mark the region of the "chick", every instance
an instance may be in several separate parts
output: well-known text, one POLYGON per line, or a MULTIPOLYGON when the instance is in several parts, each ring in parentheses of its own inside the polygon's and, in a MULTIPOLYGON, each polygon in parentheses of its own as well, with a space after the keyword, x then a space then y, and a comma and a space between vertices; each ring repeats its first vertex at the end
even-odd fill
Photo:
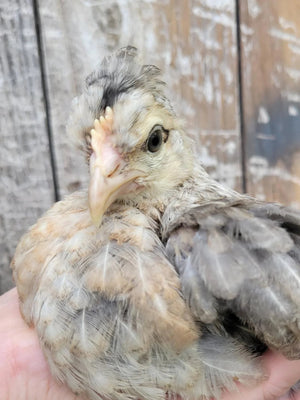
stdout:
POLYGON ((83 94, 75 100, 68 124, 68 133, 87 154, 90 170, 90 183, 87 191, 77 192, 56 203, 21 239, 11 264, 19 295, 21 313, 28 324, 36 329, 43 350, 54 376, 68 385, 74 392, 85 395, 92 400, 164 399, 166 393, 192 399, 219 397, 223 389, 234 390, 236 381, 246 384, 254 384, 264 377, 257 356, 266 347, 278 350, 291 359, 300 358, 300 213, 279 205, 263 203, 224 187, 208 176, 193 152, 193 145, 165 95, 159 69, 155 66, 138 64, 136 48, 125 47, 104 60, 97 71, 88 76, 83 94))

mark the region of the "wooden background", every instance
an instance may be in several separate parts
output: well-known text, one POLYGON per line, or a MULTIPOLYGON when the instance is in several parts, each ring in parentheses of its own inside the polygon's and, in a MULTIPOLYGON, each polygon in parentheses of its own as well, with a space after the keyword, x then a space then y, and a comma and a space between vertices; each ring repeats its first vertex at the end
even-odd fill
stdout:
POLYGON ((0 7, 0 200, 0 293, 11 286, 9 263, 21 234, 57 199, 87 184, 87 171, 80 154, 68 147, 65 126, 72 98, 80 93, 85 76, 94 69, 103 56, 124 45, 131 44, 139 48, 145 62, 155 64, 162 68, 178 113, 186 119, 188 130, 194 135, 201 160, 213 176, 230 186, 242 191, 246 191, 260 198, 300 207, 300 0, 34 0, 0 0, 0 7))

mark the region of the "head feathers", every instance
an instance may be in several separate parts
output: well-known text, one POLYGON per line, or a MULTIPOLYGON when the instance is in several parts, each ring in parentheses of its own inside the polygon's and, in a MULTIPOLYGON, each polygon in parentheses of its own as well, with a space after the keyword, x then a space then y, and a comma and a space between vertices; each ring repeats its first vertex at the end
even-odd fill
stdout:
POLYGON ((164 107, 170 112, 174 112, 168 100, 164 94, 164 83, 160 78, 161 72, 159 68, 153 65, 142 65, 137 58, 138 52, 136 47, 128 46, 120 49, 111 55, 103 59, 99 67, 86 78, 86 85, 82 95, 74 99, 71 112, 67 126, 67 131, 80 147, 84 147, 86 136, 92 127, 94 119, 99 117, 104 111, 107 106, 113 107, 120 100, 134 92, 138 92, 141 97, 144 94, 153 96, 153 100, 164 107))
POLYGON ((155 95, 158 95, 164 82, 159 79, 160 73, 161 73, 159 68, 153 65, 141 65, 137 60, 137 49, 128 45, 127 47, 121 49, 104 59, 98 69, 89 75, 86 79, 86 88, 88 91, 91 86, 99 86, 102 90, 102 95, 98 107, 99 112, 103 111, 108 106, 112 107, 118 99, 123 93, 128 93, 137 89, 142 89, 146 91, 151 92, 155 95))

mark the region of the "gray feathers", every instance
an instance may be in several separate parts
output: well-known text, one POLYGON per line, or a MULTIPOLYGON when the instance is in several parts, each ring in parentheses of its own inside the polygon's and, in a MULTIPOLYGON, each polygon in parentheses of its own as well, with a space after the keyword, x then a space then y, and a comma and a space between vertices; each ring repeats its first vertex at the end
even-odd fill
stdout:
POLYGON ((129 46, 119 50, 112 55, 105 58, 102 62, 98 69, 91 74, 86 79, 86 86, 87 92, 92 88, 98 88, 102 91, 102 95, 98 96, 98 103, 96 106, 96 113, 100 114, 107 106, 112 107, 122 94, 126 94, 138 89, 149 92, 157 96, 162 89, 163 81, 159 80, 160 74, 160 69, 153 65, 142 65, 137 62, 137 49, 131 46, 129 46))
POLYGON ((190 142, 165 95, 158 67, 138 63, 136 48, 126 47, 106 58, 95 72, 87 78, 84 92, 74 102, 67 130, 76 143, 98 159, 102 175, 102 162, 117 154, 118 164, 111 174, 102 176, 100 196, 104 198, 111 182, 117 178, 118 185, 112 187, 114 198, 104 210, 103 221, 95 226, 91 220, 87 193, 74 193, 55 205, 24 236, 18 246, 12 265, 20 299, 22 312, 27 323, 34 325, 53 374, 68 385, 74 392, 83 394, 92 400, 164 400, 166 392, 193 400, 220 396, 222 389, 235 389, 235 380, 252 385, 264 376, 256 356, 266 346, 280 351, 290 358, 300 358, 300 214, 281 206, 262 203, 223 187, 208 176, 193 154, 190 142), (148 151, 145 144, 155 126, 168 131, 168 140, 161 139, 156 152, 148 151), (90 132, 95 118, 102 116, 106 106, 112 107, 110 125, 97 121, 98 131, 90 132), (133 171, 139 171, 133 181, 127 179, 133 171), (88 145, 91 135, 96 143, 88 145))
POLYGON ((81 96, 74 98, 66 129, 69 136, 80 149, 85 149, 87 138, 92 127, 95 118, 99 118, 103 114, 106 107, 113 107, 115 103, 127 97, 130 102, 130 95, 136 94, 140 99, 144 94, 151 95, 156 102, 163 105, 169 112, 174 113, 171 104, 164 94, 164 83, 160 77, 161 72, 159 68, 153 65, 143 65, 139 62, 137 49, 131 46, 127 46, 118 50, 110 56, 106 57, 95 71, 86 78, 86 86, 81 96))
POLYGON ((205 366, 205 376, 203 380, 203 386, 206 387, 207 394, 217 391, 215 395, 217 397, 221 396, 222 387, 227 387, 229 391, 235 389, 235 384, 231 377, 239 377, 239 381, 243 384, 247 384, 257 382, 262 379, 263 372, 259 366, 254 362, 254 358, 248 354, 242 344, 235 340, 229 337, 212 335, 205 335, 199 343, 199 351, 202 362, 205 366), (222 382, 221 388, 220 386, 220 382, 222 382))
MULTIPOLYGON (((181 278, 183 292, 194 314, 203 322, 218 322, 218 308, 221 300, 227 310, 231 310, 246 324, 252 328, 257 336, 270 347, 281 351, 289 358, 300 358, 300 293, 299 240, 300 234, 298 226, 299 214, 290 210, 284 211, 280 206, 272 205, 268 206, 246 199, 245 204, 224 205, 218 210, 215 205, 188 211, 186 220, 192 220, 194 225, 198 224, 198 229, 194 228, 192 236, 189 229, 181 227, 170 234, 170 238, 167 243, 167 252, 177 267, 181 278), (190 242, 187 246, 186 232, 190 232, 190 242), (180 249, 186 249, 183 255, 180 249)), ((220 312, 225 312, 223 307, 220 312)))

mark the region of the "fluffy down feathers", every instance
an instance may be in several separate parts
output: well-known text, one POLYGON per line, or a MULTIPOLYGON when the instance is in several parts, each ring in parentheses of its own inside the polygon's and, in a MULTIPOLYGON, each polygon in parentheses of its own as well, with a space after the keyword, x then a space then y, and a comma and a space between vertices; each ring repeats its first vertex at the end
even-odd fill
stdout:
POLYGON ((234 389, 236 380, 249 385, 263 378, 256 355, 267 345, 292 358, 300 358, 300 214, 277 205, 261 203, 223 187, 209 177, 193 155, 191 144, 163 91, 158 69, 153 66, 142 66, 136 60, 136 49, 129 47, 120 50, 102 62, 98 70, 87 78, 85 91, 74 103, 68 127, 71 136, 87 153, 91 168, 91 181, 100 194, 105 213, 96 226, 91 219, 88 192, 75 193, 55 205, 25 234, 17 248, 12 267, 19 294, 21 311, 27 323, 35 327, 53 374, 77 393, 82 393, 92 400, 164 399, 166 392, 192 399, 218 397, 223 389, 234 389), (109 158, 104 149, 112 150, 116 156, 111 172, 106 175, 97 159, 97 153, 109 158), (107 128, 105 107, 113 117, 113 123, 107 128), (129 180, 131 170, 136 171, 135 179, 129 180), (90 133, 95 117, 95 132, 90 133), (98 135, 93 142, 91 135, 98 135))

